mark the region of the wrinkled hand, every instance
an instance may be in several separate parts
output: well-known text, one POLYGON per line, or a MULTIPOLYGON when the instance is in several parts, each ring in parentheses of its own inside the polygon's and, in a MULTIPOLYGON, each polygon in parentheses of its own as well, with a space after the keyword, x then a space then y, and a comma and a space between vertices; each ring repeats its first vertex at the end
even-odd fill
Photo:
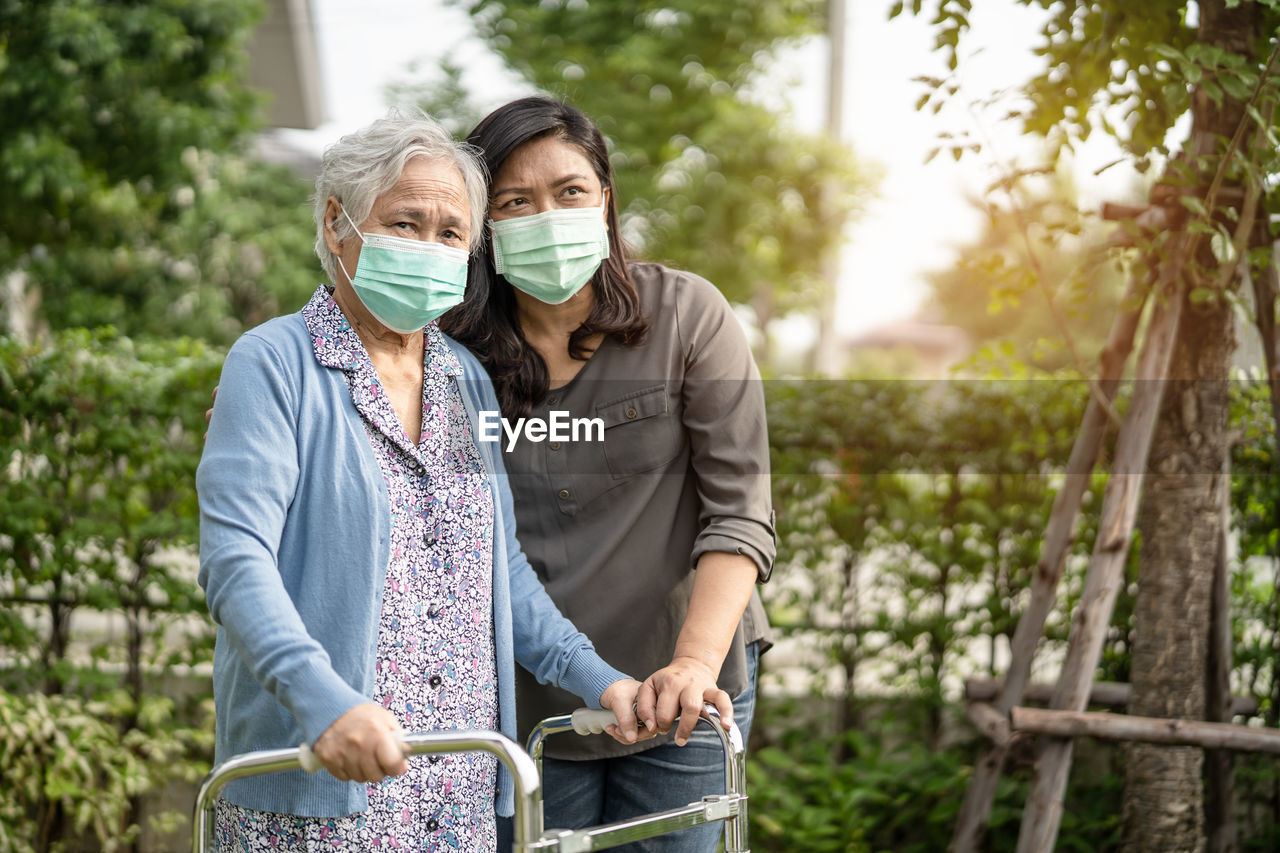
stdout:
POLYGON ((341 781, 376 782, 387 776, 401 776, 408 770, 407 751, 397 736, 402 730, 393 714, 377 704, 366 702, 353 707, 338 718, 323 732, 312 748, 315 755, 332 775, 341 781))
POLYGON ((640 688, 637 700, 637 712, 640 719, 651 730, 664 734, 669 731, 676 717, 681 718, 674 735, 677 746, 686 745, 702 711, 704 703, 711 703, 719 711, 723 725, 728 728, 733 718, 733 707, 729 695, 717 686, 715 673, 703 663, 691 657, 675 657, 669 665, 649 676, 640 688))
POLYGON ((635 709, 636 698, 641 685, 638 680, 627 678, 615 682, 605 689, 600 696, 601 707, 613 712, 619 722, 615 725, 606 726, 605 731, 617 741, 624 744, 631 744, 656 737, 656 730, 639 730, 635 709))

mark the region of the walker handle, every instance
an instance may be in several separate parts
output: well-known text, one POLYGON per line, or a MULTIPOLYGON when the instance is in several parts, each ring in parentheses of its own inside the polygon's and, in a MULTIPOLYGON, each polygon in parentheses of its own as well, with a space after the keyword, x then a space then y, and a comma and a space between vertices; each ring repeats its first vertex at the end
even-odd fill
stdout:
POLYGON ((580 735, 595 734, 602 734, 607 726, 617 724, 617 718, 613 711, 606 709, 593 709, 582 707, 572 711, 571 720, 574 732, 580 735))
MULTIPOLYGON (((310 774, 314 774, 323 768, 323 764, 307 743, 303 742, 299 746, 298 762, 302 770, 310 774)), ((398 744, 408 757, 409 754, 404 732, 398 729, 394 734, 398 744)))

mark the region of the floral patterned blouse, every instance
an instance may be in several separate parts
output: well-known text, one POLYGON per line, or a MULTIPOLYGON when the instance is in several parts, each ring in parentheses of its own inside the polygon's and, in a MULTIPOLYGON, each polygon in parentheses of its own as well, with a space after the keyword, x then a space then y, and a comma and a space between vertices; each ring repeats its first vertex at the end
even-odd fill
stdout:
MULTIPOLYGON (((460 393, 451 377, 461 370, 434 323, 424 330, 423 432, 417 445, 404 431, 360 340, 325 287, 318 288, 303 312, 317 355, 342 365, 355 404, 361 415, 390 496, 391 545, 380 621, 374 699, 393 712, 406 731, 496 728, 497 706, 492 617, 492 545, 494 509, 481 457, 475 446, 460 393)), ((339 818, 309 818, 258 811, 219 801, 215 825, 218 851, 492 851, 496 845, 494 806, 498 760, 487 753, 461 753, 412 758, 408 774, 368 785, 369 810, 339 818)))

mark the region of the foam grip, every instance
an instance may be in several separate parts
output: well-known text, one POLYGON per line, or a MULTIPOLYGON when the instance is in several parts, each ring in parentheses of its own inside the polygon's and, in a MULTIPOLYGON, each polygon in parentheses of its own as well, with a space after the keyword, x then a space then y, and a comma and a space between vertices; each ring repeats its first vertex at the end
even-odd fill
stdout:
POLYGON ((596 734, 603 733, 606 727, 618 723, 615 714, 609 710, 597 710, 585 708, 579 708, 572 712, 571 719, 574 731, 579 735, 596 734))
POLYGON ((302 769, 308 773, 313 774, 322 769, 323 765, 319 758, 314 753, 306 742, 299 745, 299 763, 302 769))

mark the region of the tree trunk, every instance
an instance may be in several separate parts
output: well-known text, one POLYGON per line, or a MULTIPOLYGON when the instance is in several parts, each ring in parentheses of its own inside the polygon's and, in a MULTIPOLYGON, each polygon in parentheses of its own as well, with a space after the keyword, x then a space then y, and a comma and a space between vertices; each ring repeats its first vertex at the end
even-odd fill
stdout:
MULTIPOLYGON (((1185 304, 1166 389, 1156 427, 1140 518, 1142 545, 1134 619, 1130 714, 1204 720, 1206 713, 1206 674, 1214 573, 1221 533, 1222 471, 1228 440, 1228 374, 1235 341, 1232 307, 1225 296, 1185 304)), ((1196 748, 1131 744, 1126 751, 1126 782, 1124 800, 1124 849, 1133 853, 1201 852, 1206 843, 1202 785, 1203 752, 1196 748)), ((1251 56, 1259 34, 1259 13, 1251 2, 1226 10, 1226 0, 1201 2, 1198 41, 1251 56)), ((1228 100, 1219 108, 1201 91, 1193 93, 1192 155, 1205 157, 1209 167, 1198 183, 1208 186, 1223 149, 1221 139, 1232 137, 1243 113, 1242 104, 1228 100)), ((1217 266, 1204 240, 1196 258, 1203 272, 1217 266)), ((1211 272, 1194 281, 1193 286, 1212 286, 1211 272)))
MULTIPOLYGON (((1174 379, 1166 392, 1157 426, 1140 521, 1142 541, 1138 592, 1134 615, 1131 715, 1205 719, 1205 683, 1214 568, 1220 532, 1220 469, 1227 428, 1227 372, 1234 338, 1231 310, 1225 299, 1197 306, 1184 305, 1183 321, 1174 355, 1174 379)), ((1200 750, 1135 744, 1127 750, 1124 814, 1127 851, 1201 851, 1204 843, 1200 750)))
MULTIPOLYGON (((1230 518, 1230 456, 1229 452, 1224 460, 1223 481, 1219 490, 1222 501, 1220 509, 1218 552, 1212 586, 1212 600, 1206 688, 1206 721, 1220 723, 1232 723, 1234 703, 1230 693, 1230 676, 1233 666, 1233 653, 1230 605, 1230 567, 1228 563, 1228 546, 1230 518)), ((1204 758, 1205 764, 1207 853, 1238 853, 1237 837, 1234 756, 1225 750, 1206 750, 1204 758)))

